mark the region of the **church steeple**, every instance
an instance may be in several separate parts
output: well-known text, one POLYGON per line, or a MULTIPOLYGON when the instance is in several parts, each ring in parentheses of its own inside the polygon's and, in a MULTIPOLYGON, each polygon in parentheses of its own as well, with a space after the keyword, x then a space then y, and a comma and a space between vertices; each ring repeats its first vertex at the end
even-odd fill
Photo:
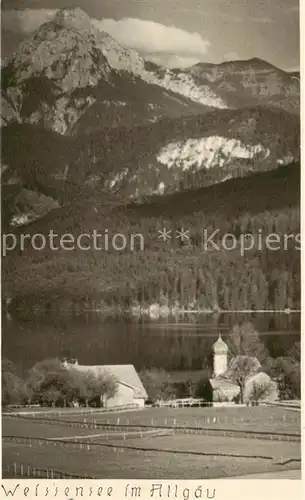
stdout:
POLYGON ((223 341, 220 332, 217 340, 213 345, 213 365, 214 370, 213 371, 214 377, 216 377, 224 373, 227 369, 227 362, 228 348, 227 344, 223 341))

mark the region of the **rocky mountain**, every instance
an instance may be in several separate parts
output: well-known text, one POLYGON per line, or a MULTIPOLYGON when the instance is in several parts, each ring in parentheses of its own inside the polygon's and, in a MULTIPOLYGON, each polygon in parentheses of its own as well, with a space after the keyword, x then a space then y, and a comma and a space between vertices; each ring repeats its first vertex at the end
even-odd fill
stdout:
POLYGON ((130 128, 123 127, 105 128, 98 132, 67 137, 35 125, 11 124, 3 129, 2 159, 7 168, 3 173, 3 184, 9 186, 19 181, 20 185, 30 190, 35 190, 60 202, 79 195, 82 191, 110 193, 119 196, 122 201, 133 200, 140 201, 152 195, 163 195, 186 189, 215 184, 237 177, 241 177, 262 171, 271 170, 298 160, 300 155, 299 136, 299 120, 297 116, 280 110, 257 107, 237 110, 220 110, 202 115, 173 119, 164 118, 157 123, 130 128))
POLYGON ((35 123, 64 134, 72 134, 76 131, 88 131, 95 127, 101 128, 105 125, 112 126, 118 123, 129 125, 157 120, 160 115, 177 116, 194 112, 202 112, 205 107, 226 107, 208 88, 198 98, 193 96, 191 91, 175 93, 175 87, 161 80, 156 74, 145 69, 145 62, 135 51, 123 48, 109 35, 96 29, 89 17, 79 9, 63 9, 56 14, 53 21, 44 24, 35 33, 22 43, 2 72, 2 90, 7 119, 10 112, 20 122, 35 123))
POLYGON ((127 131, 117 129, 103 139, 105 147, 100 147, 100 134, 92 135, 89 141, 79 141, 76 162, 83 173, 86 165, 88 169, 85 183, 102 181, 107 188, 134 200, 140 200, 152 195, 162 195, 197 187, 203 187, 259 172, 273 169, 298 160, 300 152, 298 139, 299 121, 298 117, 281 111, 258 108, 246 108, 241 110, 223 110, 197 117, 183 118, 175 121, 165 120, 153 126, 134 129, 127 131))
POLYGON ((97 29, 93 21, 80 8, 60 10, 51 22, 45 23, 35 33, 22 43, 2 72, 3 123, 14 117, 20 123, 37 124, 66 135, 91 132, 107 126, 131 126, 153 122, 165 116, 174 117, 202 113, 216 109, 232 109, 255 105, 272 106, 298 113, 299 105, 299 83, 288 74, 261 60, 238 61, 217 65, 199 64, 185 70, 170 70, 144 60, 136 51, 121 47, 110 35, 97 29))
POLYGON ((257 58, 243 61, 241 60, 221 63, 220 65, 200 63, 188 69, 187 72, 197 84, 208 84, 215 94, 219 96, 227 103, 228 107, 236 107, 238 108, 247 106, 260 105, 280 108, 292 113, 299 113, 299 107, 300 85, 294 73, 290 74, 283 71, 269 63, 257 58))
POLYGON ((96 194, 113 202, 142 201, 151 196, 161 196, 196 187, 203 187, 268 170, 299 160, 299 82, 294 74, 289 74, 260 59, 226 62, 218 65, 201 63, 186 69, 167 69, 145 60, 135 51, 122 47, 108 34, 99 30, 86 13, 78 9, 60 9, 52 21, 43 25, 23 42, 2 71, 2 159, 3 211, 6 223, 25 223, 77 198, 95 199, 96 194))

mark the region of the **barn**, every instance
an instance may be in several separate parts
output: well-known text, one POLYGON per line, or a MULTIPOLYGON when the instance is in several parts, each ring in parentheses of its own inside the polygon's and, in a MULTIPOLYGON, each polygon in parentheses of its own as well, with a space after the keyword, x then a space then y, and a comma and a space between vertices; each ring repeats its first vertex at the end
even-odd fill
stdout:
POLYGON ((105 375, 114 377, 117 383, 117 391, 113 398, 101 398, 101 401, 104 407, 108 408, 134 405, 140 408, 143 408, 148 397, 147 393, 137 372, 133 365, 98 365, 94 366, 86 365, 81 365, 77 363, 69 364, 75 369, 84 373, 88 372, 97 375, 105 375))

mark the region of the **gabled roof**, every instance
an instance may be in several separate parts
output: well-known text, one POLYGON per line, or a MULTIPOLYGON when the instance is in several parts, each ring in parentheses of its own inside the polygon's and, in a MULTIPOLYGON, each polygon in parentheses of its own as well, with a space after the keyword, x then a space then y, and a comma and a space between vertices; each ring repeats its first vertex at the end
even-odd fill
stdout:
POLYGON ((225 379, 221 377, 210 378, 210 383, 213 390, 223 390, 230 389, 234 387, 238 387, 238 386, 235 382, 228 380, 225 379))
POLYGON ((92 372, 96 374, 103 374, 111 375, 120 383, 127 386, 133 388, 136 398, 143 398, 147 399, 148 397, 147 393, 138 374, 133 365, 98 365, 94 366, 73 364, 73 368, 83 372, 92 372))

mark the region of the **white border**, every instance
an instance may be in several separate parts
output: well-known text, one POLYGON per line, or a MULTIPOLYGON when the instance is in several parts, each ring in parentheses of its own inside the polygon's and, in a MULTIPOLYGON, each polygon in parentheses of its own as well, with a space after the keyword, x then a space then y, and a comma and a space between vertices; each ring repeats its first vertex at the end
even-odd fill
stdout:
MULTIPOLYGON (((145 500, 152 499, 173 500, 192 500, 196 498, 208 499, 206 492, 208 487, 211 499, 215 487, 216 493, 214 499, 233 500, 277 500, 281 499, 294 500, 300 500, 305 497, 305 467, 304 460, 302 460, 302 480, 267 480, 269 481, 245 479, 215 480, 170 481, 150 480, 82 480, 61 480, 57 481, 49 480, 38 481, 34 480, 0 480, 0 499, 14 498, 15 500, 53 498, 60 500, 64 499, 74 500, 78 498, 110 498, 117 500, 130 499, 131 497, 125 496, 125 489, 127 484, 141 487, 141 494, 140 499, 145 500), (163 491, 161 496, 157 493, 151 497, 151 489, 153 484, 162 484, 163 491), (84 486, 84 497, 73 495, 73 488, 84 486), (5 489, 13 489, 18 486, 14 496, 5 496, 5 489), (204 494, 200 497, 195 495, 196 490, 200 485, 204 494), (113 487, 111 496, 107 496, 107 487, 113 487), (97 492, 100 487, 104 487, 104 492, 99 496, 97 492), (172 494, 168 496, 168 486, 172 486, 172 494), (177 485, 178 496, 173 496, 175 493, 173 489, 177 485), (189 489, 189 499, 184 497, 183 492, 187 493, 189 489), (57 486, 60 492, 55 496, 54 491, 57 486), (90 486, 95 494, 89 495, 90 486), (46 495, 46 487, 50 488, 50 493, 46 495), (69 492, 65 491, 66 487, 70 488, 69 492), (30 489, 24 491, 24 487, 30 489)), ((303 156, 305 152, 305 127, 304 123, 305 109, 305 95, 301 86, 301 151, 302 155, 301 162, 301 215, 305 214, 305 178, 303 156)), ((301 59, 300 63, 301 81, 305 81, 305 0, 300 0, 300 28, 300 39, 301 59)), ((301 333, 303 329, 305 312, 305 295, 301 293, 301 333)), ((304 270, 305 259, 303 246, 302 245, 301 259, 302 269, 301 273, 302 281, 302 293, 305 285, 304 270)), ((304 406, 302 403, 302 459, 305 455, 304 428, 304 406)), ((302 363, 302 401, 305 401, 305 367, 302 363)), ((301 352, 303 361, 305 353, 305 337, 301 334, 301 352)), ((305 217, 301 217, 301 234, 305 235, 305 217)), ((0 472, 2 469, 2 452, 0 458, 0 472)), ((0 435, 2 439, 2 427, 1 425, 0 435)))

